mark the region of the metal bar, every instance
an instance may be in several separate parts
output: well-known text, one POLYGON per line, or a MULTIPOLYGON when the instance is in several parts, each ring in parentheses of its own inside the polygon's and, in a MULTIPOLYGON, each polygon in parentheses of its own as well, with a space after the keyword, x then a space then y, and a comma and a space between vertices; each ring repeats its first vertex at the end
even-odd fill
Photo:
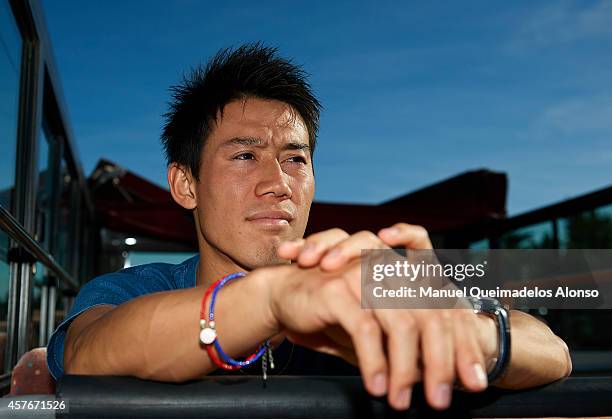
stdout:
POLYGON ((12 216, 12 215, 0 205, 0 228, 6 232, 9 236, 35 258, 48 268, 58 279, 72 291, 77 292, 79 287, 76 282, 55 260, 38 242, 34 240, 12 216))
POLYGON ((49 287, 49 299, 47 321, 47 330, 46 339, 44 343, 45 347, 48 343, 50 337, 55 329, 55 317, 57 297, 57 288, 54 284, 49 287))
POLYGON ((32 314, 31 310, 32 280, 32 270, 27 268, 27 264, 21 263, 20 278, 21 285, 19 297, 19 314, 17 328, 18 328, 17 343, 17 360, 30 349, 29 340, 32 314))
POLYGON ((23 37, 22 56, 20 75, 19 102, 17 133, 17 145, 16 154, 17 162, 15 174, 15 201, 13 205, 13 213, 15 217, 28 232, 34 234, 35 220, 34 213, 36 193, 38 138, 41 125, 44 65, 42 61, 40 44, 37 38, 31 38, 23 37))
POLYGON ((63 316, 61 317, 66 317, 69 311, 72 307, 74 303, 75 299, 75 297, 73 296, 64 296, 64 298, 63 305, 64 303, 63 316))
POLYGON ((4 371, 7 372, 11 371, 16 362, 16 355, 17 323, 19 303, 19 288, 20 284, 18 280, 19 276, 18 275, 20 264, 13 262, 9 262, 9 269, 10 275, 8 301, 7 326, 7 339, 5 349, 4 371))
POLYGON ((45 284, 41 286, 41 295, 39 315, 39 339, 38 346, 46 346, 47 341, 46 334, 48 327, 48 306, 47 306, 49 290, 49 286, 45 284))
MULTIPOLYGON (((33 20, 26 18, 27 22, 21 26, 28 27, 23 34, 22 55, 21 59, 17 132, 17 139, 14 201, 12 211, 15 221, 25 235, 30 237, 35 234, 35 217, 38 141, 42 117, 42 109, 44 64, 40 42, 32 28, 33 20)), ((17 339, 13 351, 17 358, 29 350, 29 339, 31 326, 32 284, 32 264, 28 261, 21 258, 16 261, 19 265, 19 274, 15 279, 19 280, 17 324, 11 328, 17 330, 17 339)), ((28 12, 18 5, 13 5, 14 10, 21 10, 22 15, 28 15, 28 12)))

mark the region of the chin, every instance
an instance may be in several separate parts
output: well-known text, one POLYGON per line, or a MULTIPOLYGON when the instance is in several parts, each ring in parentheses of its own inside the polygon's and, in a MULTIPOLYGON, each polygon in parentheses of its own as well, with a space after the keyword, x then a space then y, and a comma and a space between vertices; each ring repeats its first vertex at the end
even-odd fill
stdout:
POLYGON ((264 236, 259 235, 256 240, 254 240, 248 243, 244 243, 242 249, 249 249, 242 259, 244 261, 243 266, 249 269, 254 269, 273 265, 288 264, 288 260, 280 258, 277 254, 277 250, 281 243, 288 240, 293 240, 295 235, 291 234, 286 237, 280 235, 264 236))
POLYGON ((284 260, 279 258, 276 253, 277 246, 270 246, 270 243, 263 243, 260 241, 258 242, 244 243, 238 247, 237 251, 228 253, 233 260, 245 269, 251 270, 275 264, 284 263, 284 260), (241 252, 239 249, 244 250, 241 252))
POLYGON ((288 261, 280 258, 275 253, 267 256, 265 255, 259 255, 255 258, 252 269, 263 267, 288 263, 288 261))

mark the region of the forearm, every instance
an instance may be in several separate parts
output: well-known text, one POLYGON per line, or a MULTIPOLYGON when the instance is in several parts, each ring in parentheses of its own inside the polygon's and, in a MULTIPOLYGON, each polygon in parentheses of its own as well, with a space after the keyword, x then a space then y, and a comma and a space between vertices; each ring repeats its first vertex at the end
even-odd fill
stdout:
MULTIPOLYGON (((65 363, 66 372, 76 374, 109 375, 130 375, 148 379, 179 382, 205 375, 217 368, 199 344, 199 323, 201 303, 206 287, 198 287, 189 289, 156 293, 140 297, 114 308, 92 323, 66 344, 65 363)), ((252 351, 263 341, 278 332, 267 309, 267 289, 260 275, 249 274, 248 276, 224 286, 218 294, 215 309, 216 326, 218 338, 226 353, 236 357, 252 351)))
POLYGON ((511 327, 511 360, 506 373, 496 386, 511 389, 518 389, 532 387, 549 383, 568 376, 571 372, 572 366, 567 345, 548 328, 545 324, 533 317, 520 311, 513 310, 510 317, 511 327))

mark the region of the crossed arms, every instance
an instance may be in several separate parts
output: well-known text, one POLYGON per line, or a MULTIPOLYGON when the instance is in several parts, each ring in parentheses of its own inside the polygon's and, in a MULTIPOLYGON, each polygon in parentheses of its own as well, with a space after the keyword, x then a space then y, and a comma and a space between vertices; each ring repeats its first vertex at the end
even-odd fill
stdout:
MULTIPOLYGON (((360 305, 360 251, 364 248, 382 248, 401 245, 413 249, 432 248, 427 232, 420 227, 401 223, 375 234, 364 231, 351 236, 338 229, 329 230, 295 242, 284 243, 278 250, 280 256, 296 263, 255 269, 244 279, 231 282, 220 291, 215 308, 217 333, 226 353, 234 357, 249 354, 268 338, 276 345, 285 338, 317 351, 338 356, 359 367, 367 390, 374 396, 387 395, 390 405, 397 409, 409 407, 412 387, 416 382, 423 381, 428 402, 433 408, 444 409, 449 405, 454 382, 459 382, 469 391, 483 391, 487 386, 485 368, 497 352, 496 326, 493 320, 465 309, 399 310, 363 310, 360 305)), ((139 297, 119 306, 97 306, 86 311, 72 322, 65 340, 64 364, 66 374, 131 375, 146 379, 179 382, 204 376, 217 368, 199 345, 199 315, 204 286, 189 289, 161 292, 139 297)), ((567 345, 539 320, 519 311, 511 313, 512 341, 512 359, 505 376, 495 386, 516 389, 546 384, 569 375, 571 366, 567 345)))

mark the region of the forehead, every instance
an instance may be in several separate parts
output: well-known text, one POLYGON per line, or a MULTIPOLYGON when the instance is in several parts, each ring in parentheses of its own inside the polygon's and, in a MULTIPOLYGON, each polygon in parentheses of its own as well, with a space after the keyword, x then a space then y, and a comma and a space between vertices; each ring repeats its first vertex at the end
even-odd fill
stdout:
POLYGON ((265 141, 283 142, 292 141, 298 141, 308 144, 308 132, 302 119, 288 104, 279 101, 254 98, 247 98, 230 102, 224 107, 223 112, 217 115, 217 119, 207 143, 216 143, 232 137, 255 137, 265 141))

